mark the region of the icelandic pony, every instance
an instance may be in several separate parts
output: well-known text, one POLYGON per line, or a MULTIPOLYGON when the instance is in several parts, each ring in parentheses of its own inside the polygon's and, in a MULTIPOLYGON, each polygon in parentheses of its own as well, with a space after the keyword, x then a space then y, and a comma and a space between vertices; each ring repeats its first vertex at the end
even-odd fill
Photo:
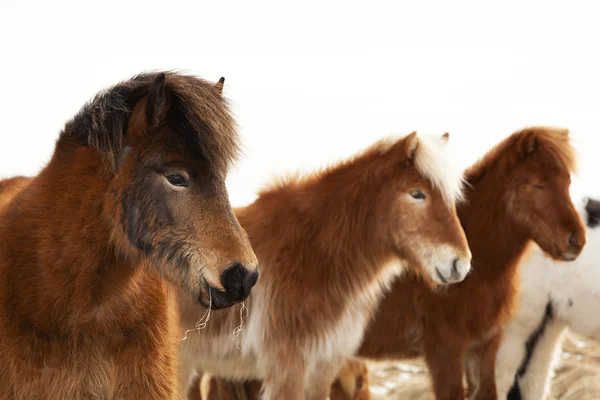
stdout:
POLYGON ((473 256, 473 269, 464 281, 435 292, 417 280, 406 277, 395 281, 391 292, 381 301, 374 320, 369 326, 358 354, 362 357, 376 359, 397 359, 424 356, 432 378, 436 399, 464 399, 463 371, 466 372, 471 399, 496 400, 494 369, 496 354, 502 335, 502 328, 514 309, 518 287, 517 264, 531 240, 555 259, 574 260, 585 244, 585 230, 569 196, 570 174, 575 164, 575 154, 570 144, 567 130, 537 127, 516 132, 498 145, 466 172, 466 201, 458 205, 458 214, 468 239, 473 256))
MULTIPOLYGON (((248 314, 236 344, 231 334, 240 323, 240 311, 231 309, 212 314, 201 330, 189 332, 181 348, 181 382, 186 388, 194 370, 236 380, 264 379, 264 399, 326 399, 341 362, 357 350, 369 318, 388 283, 396 276, 409 268, 433 285, 461 281, 470 269, 470 254, 465 237, 455 212, 455 204, 462 194, 462 177, 448 162, 445 152, 446 138, 424 139, 413 133, 399 140, 383 140, 352 159, 307 177, 288 179, 262 192, 254 203, 236 211, 239 221, 247 232, 261 265, 261 279, 247 302, 248 314)), ((191 329, 206 310, 184 297, 180 300, 182 325, 191 329)))
MULTIPOLYGON (((188 400, 260 400, 260 395, 262 383, 258 380, 244 381, 230 381, 222 378, 216 377, 208 373, 204 373, 195 380, 191 385, 191 389, 188 393, 188 400)), ((366 364, 359 360, 350 360, 343 367, 340 374, 331 386, 330 400, 371 400, 369 389, 369 372, 366 364)))
POLYGON ((16 178, 0 182, 0 315, 0 399, 116 398, 141 399, 171 399, 179 397, 177 375, 178 323, 175 291, 167 292, 171 283, 193 301, 224 308, 244 299, 257 277, 257 262, 246 235, 231 210, 224 182, 227 170, 238 150, 238 140, 233 120, 221 95, 222 80, 216 86, 195 77, 168 72, 138 75, 95 96, 65 127, 58 138, 53 156, 47 166, 35 178, 16 178))
POLYGON ((521 276, 521 293, 518 312, 506 327, 496 362, 496 377, 498 389, 498 399, 510 399, 543 400, 549 395, 551 372, 556 362, 564 332, 568 329, 595 340, 600 340, 600 319, 598 315, 597 308, 600 303, 600 227, 600 200, 578 198, 578 209, 587 226, 587 239, 588 243, 577 260, 567 267, 547 258, 539 248, 535 248, 525 257, 519 268, 521 276))

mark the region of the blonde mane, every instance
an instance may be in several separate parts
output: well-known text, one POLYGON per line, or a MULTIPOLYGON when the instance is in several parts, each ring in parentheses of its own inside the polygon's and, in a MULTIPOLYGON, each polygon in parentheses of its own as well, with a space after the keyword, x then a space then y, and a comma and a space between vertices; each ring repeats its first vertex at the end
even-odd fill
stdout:
POLYGON ((456 204, 464 199, 463 189, 465 180, 461 169, 454 165, 448 156, 446 148, 448 139, 440 136, 419 136, 419 143, 415 157, 415 165, 420 174, 428 179, 436 189, 440 191, 442 195, 449 204, 456 204))

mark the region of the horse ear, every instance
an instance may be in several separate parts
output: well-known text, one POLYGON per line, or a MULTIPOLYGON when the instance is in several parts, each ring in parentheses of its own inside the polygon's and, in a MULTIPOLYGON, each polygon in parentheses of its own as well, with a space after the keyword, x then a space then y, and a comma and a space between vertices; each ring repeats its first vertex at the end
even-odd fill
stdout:
POLYGON ((146 102, 146 118, 148 125, 151 129, 156 129, 161 123, 165 121, 170 105, 170 96, 166 85, 164 73, 160 73, 150 85, 148 91, 146 102))
POLYGON ((532 134, 527 138, 526 143, 526 152, 527 154, 531 154, 535 151, 536 145, 536 138, 534 134, 532 134))
POLYGON ((522 134, 522 137, 519 138, 517 144, 518 153, 520 158, 524 159, 536 151, 537 143, 536 135, 534 131, 527 131, 522 134))
POLYGON ((442 142, 442 146, 447 146, 449 141, 449 133, 447 132, 441 136, 442 142))
POLYGON ((223 78, 222 76, 218 81, 214 86, 214 88, 220 93, 218 94, 222 94, 224 84, 225 80, 224 76, 223 78))
POLYGON ((600 223, 600 200, 592 199, 593 198, 588 198, 585 206, 585 210, 587 215, 587 219, 586 223, 588 227, 593 228, 597 227, 600 223))
POLYGON ((416 152, 418 148, 419 140, 417 136, 417 133, 418 132, 414 131, 406 137, 404 141, 405 143, 404 150, 405 148, 405 155, 410 161, 414 160, 416 153, 416 152))

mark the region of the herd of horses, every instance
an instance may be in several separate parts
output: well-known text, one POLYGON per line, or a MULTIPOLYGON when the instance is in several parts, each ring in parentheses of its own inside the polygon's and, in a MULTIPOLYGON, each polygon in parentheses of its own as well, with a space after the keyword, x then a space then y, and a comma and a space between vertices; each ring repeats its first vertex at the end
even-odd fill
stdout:
POLYGON ((398 360, 423 356, 429 369, 436 399, 542 399, 547 391, 556 347, 568 326, 591 336, 600 336, 600 321, 595 324, 585 307, 597 299, 593 276, 594 245, 586 245, 586 236, 600 242, 600 201, 571 198, 570 185, 577 159, 567 129, 529 127, 507 137, 464 173, 451 164, 447 149, 449 134, 431 137, 416 134, 381 140, 348 160, 307 175, 287 177, 264 189, 253 204, 232 210, 225 186, 226 173, 240 151, 236 127, 222 92, 224 80, 213 83, 182 73, 158 72, 138 75, 96 95, 66 124, 57 141, 52 159, 37 176, 0 180, 0 399, 221 399, 360 400, 369 399, 367 360, 398 360))

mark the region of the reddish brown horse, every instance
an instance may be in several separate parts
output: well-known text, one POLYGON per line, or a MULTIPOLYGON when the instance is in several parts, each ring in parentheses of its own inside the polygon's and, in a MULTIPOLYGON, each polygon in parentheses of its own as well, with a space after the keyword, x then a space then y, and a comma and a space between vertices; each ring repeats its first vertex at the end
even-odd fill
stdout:
MULTIPOLYGON (((182 383, 187 384, 194 369, 237 379, 264 378, 264 399, 326 399, 341 362, 355 353, 371 315, 389 282, 398 274, 409 268, 429 282, 444 284, 462 280, 470 268, 470 253, 456 213, 455 202, 461 197, 462 175, 448 163, 445 140, 438 138, 428 139, 412 134, 397 140, 384 140, 354 158, 306 177, 290 179, 264 191, 254 203, 235 212, 246 230, 261 264, 261 279, 247 302, 249 312, 239 339, 239 349, 232 337, 232 332, 240 323, 240 312, 232 308, 213 314, 203 330, 190 332, 182 346, 182 383)), ((182 325, 191 329, 206 310, 184 297, 181 302, 182 325)))
MULTIPOLYGON (((555 259, 573 260, 585 244, 583 227, 571 202, 568 191, 575 158, 566 130, 532 128, 515 133, 493 149, 479 162, 467 171, 467 201, 458 206, 458 211, 473 254, 473 270, 463 282, 448 287, 443 291, 433 292, 417 280, 401 278, 394 283, 392 292, 385 297, 366 333, 359 355, 375 359, 401 359, 424 355, 431 371, 437 399, 464 399, 462 382, 463 364, 466 369, 471 399, 495 399, 494 361, 503 325, 513 309, 518 285, 517 265, 528 244, 533 240, 555 259)), ((362 371, 353 363, 346 365, 338 375, 339 381, 352 377, 363 386, 364 366, 362 371)), ((353 400, 357 389, 349 384, 331 393, 331 400, 353 400)), ((242 384, 221 381, 217 382, 221 391, 241 390, 242 384)), ((243 389, 255 396, 257 392, 256 383, 246 383, 243 389)))
POLYGON ((515 133, 489 152, 486 156, 467 171, 467 200, 458 207, 458 214, 467 236, 473 256, 473 270, 463 282, 448 287, 443 291, 433 292, 418 280, 403 278, 396 281, 391 292, 380 305, 374 321, 370 324, 359 352, 359 356, 375 359, 398 359, 424 355, 432 377, 436 399, 464 399, 463 372, 466 371, 470 398, 491 400, 496 399, 494 367, 496 354, 502 334, 502 328, 514 308, 518 285, 517 265, 528 244, 534 241, 553 258, 561 260, 574 260, 585 244, 585 230, 569 196, 570 174, 576 161, 566 129, 532 128, 515 133))
POLYGON ((141 74, 98 95, 67 123, 59 138, 51 161, 36 178, 15 178, 0 183, 0 381, 0 399, 76 399, 87 398, 170 399, 179 397, 176 370, 178 329, 174 294, 167 293, 167 280, 201 303, 224 308, 246 298, 257 277, 257 262, 246 236, 230 207, 223 179, 237 151, 237 133, 221 92, 222 80, 215 86, 195 77, 172 73, 141 74))

